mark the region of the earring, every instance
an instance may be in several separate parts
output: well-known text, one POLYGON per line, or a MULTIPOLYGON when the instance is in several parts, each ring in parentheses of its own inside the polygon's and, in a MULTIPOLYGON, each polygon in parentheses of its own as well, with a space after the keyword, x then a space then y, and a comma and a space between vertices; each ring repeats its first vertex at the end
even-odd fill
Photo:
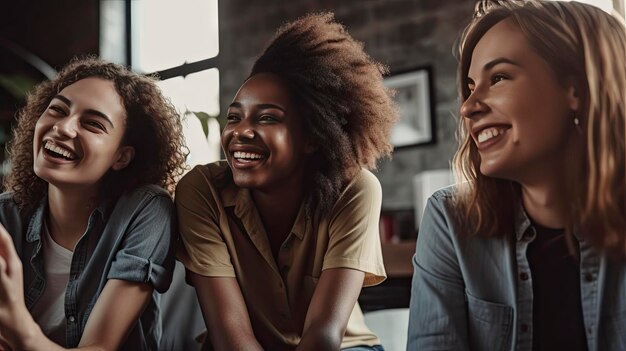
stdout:
POLYGON ((583 133, 583 131, 581 127, 581 123, 579 118, 574 114, 573 119, 574 126, 578 133, 582 135, 583 133))

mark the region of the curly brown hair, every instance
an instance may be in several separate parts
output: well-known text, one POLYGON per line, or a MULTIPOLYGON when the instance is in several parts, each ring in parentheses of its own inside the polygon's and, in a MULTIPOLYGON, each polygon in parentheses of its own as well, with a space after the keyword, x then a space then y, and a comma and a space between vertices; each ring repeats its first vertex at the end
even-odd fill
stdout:
POLYGON ((135 147, 135 157, 125 169, 116 172, 110 171, 104 177, 102 187, 104 200, 112 200, 124 193, 145 184, 157 184, 173 195, 175 183, 185 168, 186 149, 184 142, 180 117, 173 106, 162 94, 154 78, 137 74, 120 65, 106 62, 94 57, 74 58, 54 79, 39 84, 27 98, 26 106, 19 112, 17 122, 8 146, 8 151, 11 169, 4 181, 5 190, 12 191, 14 200, 22 210, 31 209, 39 203, 47 190, 47 182, 37 176, 34 172, 33 142, 35 126, 38 120, 48 106, 53 97, 66 87, 82 79, 96 77, 113 82, 125 108, 127 116, 125 133, 122 143, 135 147))
POLYGON ((260 73, 274 73, 286 82, 303 118, 305 132, 309 133, 318 149, 312 157, 306 179, 307 203, 314 204, 323 212, 329 210, 346 184, 361 168, 374 169, 379 158, 390 155, 393 148, 389 142, 391 127, 398 118, 398 110, 393 101, 393 91, 383 86, 383 75, 388 72, 386 67, 372 59, 363 51, 363 44, 353 39, 342 25, 335 22, 333 13, 321 13, 308 15, 281 27, 253 66, 250 76, 260 73))

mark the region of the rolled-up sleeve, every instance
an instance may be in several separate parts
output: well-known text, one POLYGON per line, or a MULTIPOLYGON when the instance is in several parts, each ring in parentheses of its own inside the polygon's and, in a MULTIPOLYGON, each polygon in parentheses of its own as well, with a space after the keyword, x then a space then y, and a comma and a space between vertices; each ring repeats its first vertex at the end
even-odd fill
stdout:
POLYGON ((172 278, 174 263, 174 243, 176 226, 174 206, 172 201, 167 194, 157 194, 145 200, 144 204, 137 209, 132 220, 129 224, 108 274, 107 279, 117 279, 150 284, 159 292, 163 293, 169 288, 172 278))

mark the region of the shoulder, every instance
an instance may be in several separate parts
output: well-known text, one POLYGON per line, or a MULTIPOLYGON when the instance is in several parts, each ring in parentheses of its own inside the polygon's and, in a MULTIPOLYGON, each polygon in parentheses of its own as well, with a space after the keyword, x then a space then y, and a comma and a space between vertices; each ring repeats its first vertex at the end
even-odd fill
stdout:
POLYGON ((155 198, 166 198, 171 200, 169 193, 164 189, 158 185, 154 184, 146 184, 148 185, 143 185, 131 191, 122 198, 126 201, 137 202, 142 202, 146 200, 151 200, 155 198))
POLYGON ((0 195, 0 219, 4 224, 6 221, 6 219, 13 219, 23 217, 23 215, 20 210, 19 207, 15 201, 12 192, 5 192, 0 195))
MULTIPOLYGON (((18 206, 14 200, 12 192, 5 192, 0 195, 0 217, 19 215, 20 211, 18 206)), ((0 218, 2 219, 4 223, 4 218, 0 218)))
POLYGON ((218 161, 210 164, 196 166, 185 175, 178 183, 176 188, 176 192, 190 188, 204 188, 208 187, 213 188, 222 188, 232 181, 232 175, 229 167, 226 161, 218 161))
POLYGON ((347 184, 342 193, 339 197, 349 197, 359 193, 364 192, 371 194, 378 194, 382 195, 382 190, 380 182, 376 176, 370 171, 365 169, 361 169, 351 181, 347 184))
POLYGON ((348 207, 353 207, 360 208, 366 212, 373 211, 379 211, 382 203, 382 189, 378 178, 371 172, 365 169, 361 169, 351 181, 347 184, 334 205, 330 213, 336 213, 341 212, 348 207))
POLYGON ((456 186, 452 185, 438 190, 429 197, 425 207, 422 219, 423 222, 435 218, 440 218, 451 225, 457 212, 455 201, 456 186))
POLYGON ((17 207, 13 197, 13 192, 5 192, 0 194, 0 205, 2 208, 9 207, 17 207))
POLYGON ((457 187, 455 185, 451 185, 440 189, 434 192, 430 197, 429 201, 444 204, 448 206, 453 205, 457 187))
POLYGON ((160 186, 153 184, 146 184, 148 185, 143 185, 121 196, 114 204, 112 213, 120 213, 131 215, 134 213, 150 210, 161 210, 168 211, 173 208, 173 201, 168 192, 160 186))
POLYGON ((191 211, 195 214, 191 218, 196 218, 199 211, 205 216, 216 215, 224 205, 225 202, 232 202, 237 190, 232 179, 232 174, 228 165, 225 161, 220 161, 208 164, 196 166, 185 175, 179 182, 176 188, 175 197, 175 202, 178 210, 179 220, 185 221, 189 219, 184 213, 191 211))

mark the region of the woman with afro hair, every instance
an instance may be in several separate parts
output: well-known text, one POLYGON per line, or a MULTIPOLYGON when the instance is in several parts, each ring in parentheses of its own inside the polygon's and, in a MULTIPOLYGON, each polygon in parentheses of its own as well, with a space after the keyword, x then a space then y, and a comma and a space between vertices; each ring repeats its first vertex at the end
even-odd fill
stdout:
POLYGON ((180 181, 176 191, 176 202, 182 241, 177 257, 186 265, 188 281, 195 286, 208 332, 204 347, 217 350, 381 350, 380 341, 365 325, 357 300, 362 287, 378 284, 385 279, 378 228, 381 200, 381 185, 370 171, 381 156, 389 155, 392 149, 388 142, 391 127, 398 116, 391 94, 381 81, 386 69, 370 58, 363 49, 330 14, 314 14, 282 26, 254 65, 250 75, 240 88, 229 107, 227 123, 222 135, 222 147, 227 160, 195 168, 180 181))
POLYGON ((174 255, 175 212, 172 197, 175 181, 183 172, 185 159, 180 116, 163 96, 152 78, 133 73, 122 66, 91 58, 73 60, 53 79, 40 84, 28 98, 26 107, 20 112, 9 148, 11 169, 4 181, 6 192, 0 195, 0 343, 0 349, 49 351, 76 348, 83 350, 157 350, 161 335, 161 325, 157 293, 167 290, 172 279, 174 255))

